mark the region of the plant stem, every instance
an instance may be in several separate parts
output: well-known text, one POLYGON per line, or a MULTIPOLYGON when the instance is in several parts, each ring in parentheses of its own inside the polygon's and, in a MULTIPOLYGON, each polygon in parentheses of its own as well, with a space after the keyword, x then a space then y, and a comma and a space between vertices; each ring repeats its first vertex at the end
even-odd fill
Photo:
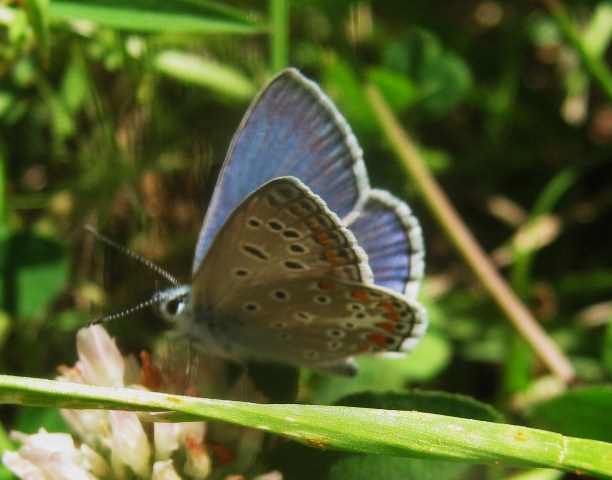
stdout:
POLYGON ((289 28, 288 29, 289 17, 289 0, 269 0, 270 21, 272 30, 270 37, 270 51, 272 72, 278 72, 288 66, 288 60, 289 28))
POLYGON ((416 148, 393 114, 380 92, 374 85, 368 84, 365 89, 372 108, 388 140, 405 167, 414 180, 431 212, 457 250, 488 292, 542 361, 555 375, 568 384, 574 377, 574 368, 563 353, 553 342, 531 313, 511 289, 477 242, 448 199, 435 179, 426 168, 416 148))

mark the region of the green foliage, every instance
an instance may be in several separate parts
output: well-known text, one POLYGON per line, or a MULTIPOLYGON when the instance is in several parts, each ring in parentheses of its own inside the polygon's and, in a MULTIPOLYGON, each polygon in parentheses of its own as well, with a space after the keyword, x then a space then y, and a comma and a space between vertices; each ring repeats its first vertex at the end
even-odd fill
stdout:
POLYGON ((612 388, 608 386, 594 386, 575 390, 535 405, 528 417, 543 427, 569 435, 595 439, 608 442, 612 442, 612 419, 602 416, 601 412, 609 408, 612 403, 612 388))
POLYGON ((160 0, 138 0, 127 2, 120 0, 93 0, 85 1, 53 0, 49 7, 49 15, 53 21, 59 22, 70 21, 87 21, 99 26, 120 30, 153 33, 170 33, 209 34, 213 33, 228 34, 253 34, 261 31, 262 27, 250 19, 248 14, 224 6, 220 3, 199 1, 179 0, 168 2, 160 0))
MULTIPOLYGON (((548 2, 354 2, 273 1, 268 3, 177 0, 28 0, 0 4, 0 336, 2 373, 51 378, 59 364, 75 362, 74 332, 99 313, 122 311, 149 297, 159 281, 154 274, 120 256, 102 258, 101 249, 80 233, 85 222, 101 225, 115 239, 188 280, 192 252, 216 172, 241 117, 258 88, 287 61, 318 81, 346 116, 363 148, 372 183, 408 200, 422 221, 427 249, 427 275, 421 299, 428 308, 432 326, 409 359, 360 359, 360 375, 349 380, 301 372, 298 401, 311 404, 343 403, 348 397, 365 407, 424 411, 495 422, 500 418, 480 406, 471 411, 464 400, 424 393, 412 397, 411 390, 460 392, 494 406, 514 423, 548 429, 566 435, 611 442, 609 383, 612 377, 612 252, 610 245, 612 156, 610 45, 612 37, 612 10, 608 2, 599 1, 547 10, 548 2), (421 153, 479 242, 491 254, 515 290, 576 368, 581 390, 551 382, 542 363, 474 280, 437 226, 385 141, 364 87, 374 84, 405 128, 421 146, 421 153)), ((327 453, 292 444, 279 449, 272 441, 258 462, 296 473, 309 465, 324 478, 464 478, 483 473, 464 463, 388 456, 370 452, 327 453)), ((163 326, 146 313, 109 324, 124 351, 150 350, 163 326)), ((1 414, 5 430, 57 429, 58 415, 12 407, 1 414)), ((296 373, 268 371, 275 381, 291 384, 287 389, 265 389, 272 401, 288 403, 296 373)), ((7 447, 6 432, 0 432, 0 445, 7 447)))

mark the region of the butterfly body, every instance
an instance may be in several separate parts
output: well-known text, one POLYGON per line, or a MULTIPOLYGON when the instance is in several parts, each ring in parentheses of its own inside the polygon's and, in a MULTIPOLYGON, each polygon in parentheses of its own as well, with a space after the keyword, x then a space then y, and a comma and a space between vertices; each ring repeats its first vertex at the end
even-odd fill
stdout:
POLYGON ((192 286, 179 286, 160 295, 159 307, 164 317, 175 322, 179 330, 204 352, 240 361, 253 360, 277 362, 347 375, 356 373, 355 354, 408 352, 423 334, 428 323, 425 312, 415 298, 423 268, 423 246, 420 228, 407 205, 386 192, 370 189, 358 145, 344 119, 316 85, 290 69, 271 82, 255 100, 234 139, 220 175, 197 245, 192 286))

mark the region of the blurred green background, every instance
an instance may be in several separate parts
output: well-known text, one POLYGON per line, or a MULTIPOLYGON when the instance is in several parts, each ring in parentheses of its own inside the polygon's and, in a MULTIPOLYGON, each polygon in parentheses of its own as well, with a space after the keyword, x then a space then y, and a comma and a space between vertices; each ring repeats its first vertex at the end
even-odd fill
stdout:
MULTIPOLYGON (((250 1, 216 2, 137 0, 27 0, 0 2, 0 369, 1 373, 52 378, 58 365, 75 362, 74 333, 93 317, 131 307, 166 285, 153 272, 121 254, 110 252, 82 232, 88 222, 187 282, 196 239, 217 172, 236 127, 256 92, 272 74, 290 64, 320 83, 348 120, 363 147, 372 185, 392 191, 410 204, 422 223, 427 251, 427 271, 421 298, 429 311, 432 327, 408 362, 364 361, 362 376, 350 381, 303 375, 302 400, 328 403, 367 386, 382 390, 412 387, 463 394, 493 405, 513 421, 612 442, 612 425, 603 411, 612 409, 609 384, 612 373, 612 76, 609 69, 612 5, 605 1, 541 2, 484 1, 250 1), (387 145, 363 90, 368 81, 377 86, 421 149, 422 156, 473 233, 574 366, 583 389, 547 402, 550 395, 562 391, 479 285, 432 218, 413 183, 387 145)), ((149 349, 165 327, 149 310, 108 324, 124 353, 149 349)), ((53 412, 2 407, 4 446, 8 430, 58 429, 59 418, 53 412)))

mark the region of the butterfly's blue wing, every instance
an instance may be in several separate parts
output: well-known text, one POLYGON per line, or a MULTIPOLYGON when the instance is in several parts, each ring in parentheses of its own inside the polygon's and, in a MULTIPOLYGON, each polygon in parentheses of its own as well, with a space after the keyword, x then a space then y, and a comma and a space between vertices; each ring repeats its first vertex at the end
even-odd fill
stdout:
POLYGON ((261 91, 248 110, 232 142, 218 179, 200 234, 193 264, 193 273, 197 270, 216 235, 231 213, 246 196, 271 179, 282 176, 296 176, 324 201, 329 209, 347 222, 370 260, 375 283, 402 293, 415 294, 423 268, 423 244, 420 229, 408 206, 386 192, 372 191, 369 186, 361 149, 349 126, 332 102, 315 83, 307 79, 294 69, 288 69, 277 76, 261 91))
POLYGON ((359 245, 365 250, 368 256, 368 261, 374 276, 374 283, 398 292, 404 293, 414 299, 418 293, 419 283, 424 271, 424 247, 420 225, 408 206, 400 200, 383 190, 371 190, 366 200, 357 210, 354 220, 349 220, 348 225, 355 236, 359 245))
POLYGON ((360 147, 346 122, 328 98, 315 83, 305 78, 296 69, 289 69, 274 78, 255 99, 246 114, 232 142, 218 179, 200 235, 194 259, 193 272, 197 270, 216 233, 240 201, 257 188, 271 179, 282 176, 293 176, 298 178, 324 200, 329 208, 342 218, 353 209, 358 200, 369 187, 360 147))

